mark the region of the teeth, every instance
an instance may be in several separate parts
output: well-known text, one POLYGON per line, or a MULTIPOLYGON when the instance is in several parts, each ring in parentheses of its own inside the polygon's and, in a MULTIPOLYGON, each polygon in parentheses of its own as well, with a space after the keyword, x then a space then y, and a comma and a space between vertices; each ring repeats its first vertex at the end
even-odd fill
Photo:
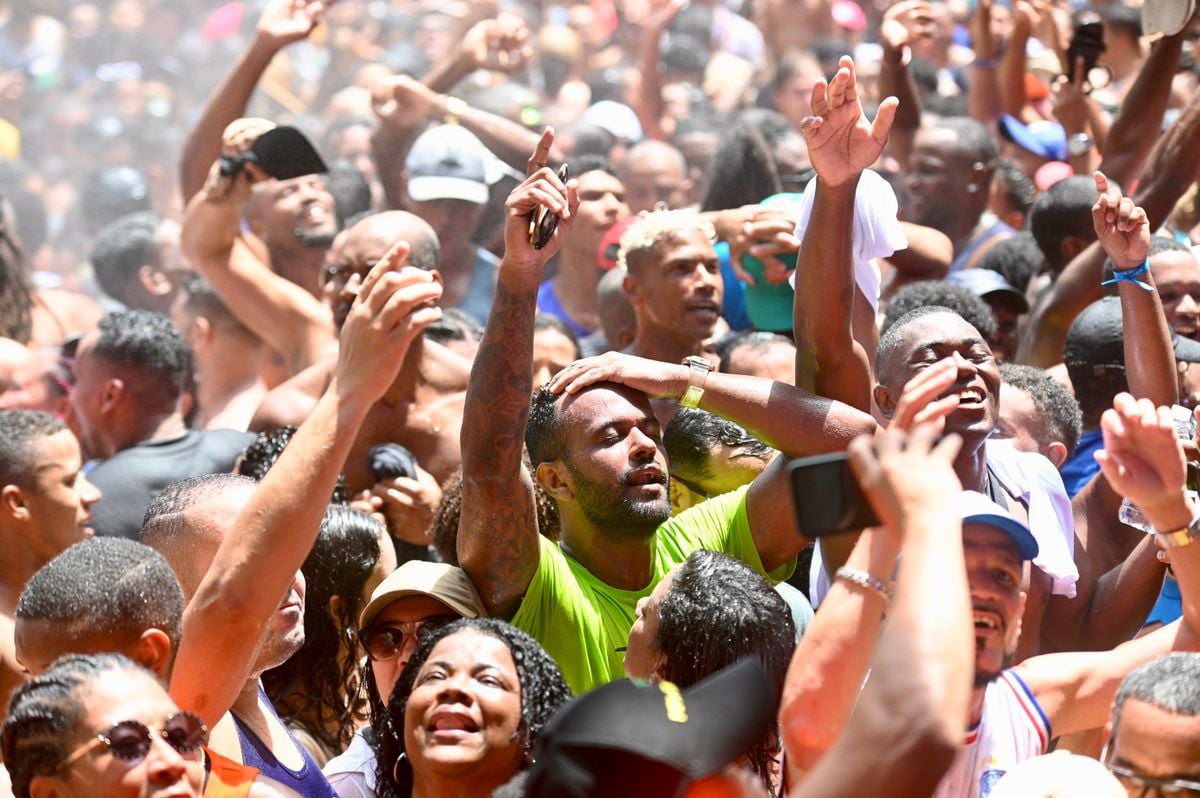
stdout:
POLYGON ((974 622, 975 626, 982 626, 993 629, 998 628, 998 626, 995 620, 989 616, 976 615, 974 618, 974 622))

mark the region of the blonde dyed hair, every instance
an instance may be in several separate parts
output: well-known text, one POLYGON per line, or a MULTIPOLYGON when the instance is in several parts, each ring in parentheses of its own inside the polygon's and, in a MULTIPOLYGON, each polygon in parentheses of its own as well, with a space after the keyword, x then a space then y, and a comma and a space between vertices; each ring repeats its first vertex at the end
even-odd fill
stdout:
POLYGON ((629 255, 651 249, 664 239, 678 232, 690 230, 697 230, 704 234, 711 242, 716 243, 718 236, 713 225, 697 212, 690 210, 664 210, 650 212, 639 217, 621 236, 617 257, 617 266, 627 272, 629 255))

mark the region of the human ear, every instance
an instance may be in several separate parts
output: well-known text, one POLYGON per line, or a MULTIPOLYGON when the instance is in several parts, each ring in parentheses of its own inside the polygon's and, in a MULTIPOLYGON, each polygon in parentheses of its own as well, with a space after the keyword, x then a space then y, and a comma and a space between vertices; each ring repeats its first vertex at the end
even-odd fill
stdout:
POLYGON ((156 628, 150 628, 143 632, 138 642, 136 650, 131 658, 154 673, 160 675, 165 675, 172 655, 172 643, 168 635, 163 630, 156 628))
POLYGON ((142 265, 137 272, 138 280, 143 289, 152 296, 160 297, 165 296, 171 292, 172 288, 171 282, 161 270, 149 265, 142 265))
POLYGON ((63 798, 68 794, 59 778, 51 775, 37 775, 32 778, 29 787, 29 794, 31 798, 63 798))
POLYGON ((873 398, 881 413, 886 419, 891 419, 895 411, 897 403, 892 397, 890 391, 881 384, 877 384, 873 390, 873 398))
POLYGON ((561 465, 556 462, 546 462, 536 465, 534 477, 548 495, 555 499, 562 500, 570 500, 574 498, 573 492, 561 469, 561 465))
POLYGON ((30 511, 24 499, 23 491, 17 485, 5 485, 0 491, 0 506, 6 514, 17 520, 28 520, 30 511))
POLYGON ((1068 454, 1065 444, 1055 441, 1049 444, 1047 448, 1047 456, 1057 470, 1066 461, 1068 454))

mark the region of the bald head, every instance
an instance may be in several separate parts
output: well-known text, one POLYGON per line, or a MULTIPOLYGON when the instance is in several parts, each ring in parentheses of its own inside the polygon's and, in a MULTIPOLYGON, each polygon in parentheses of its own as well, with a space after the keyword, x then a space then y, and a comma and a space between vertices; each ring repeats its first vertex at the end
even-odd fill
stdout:
POLYGON ((621 177, 626 189, 627 201, 632 213, 654 210, 658 203, 665 203, 667 208, 674 209, 685 207, 687 190, 691 187, 686 160, 683 154, 673 146, 662 141, 644 140, 629 150, 622 164, 621 177))
POLYGON ((427 271, 436 271, 440 248, 438 238, 432 227, 417 215, 404 211, 386 211, 365 217, 347 230, 343 246, 343 258, 346 250, 352 250, 352 254, 360 255, 365 252, 379 253, 371 262, 377 261, 397 241, 407 241, 411 247, 408 264, 427 271))
POLYGON ((235 474, 214 474, 181 480, 171 484, 152 501, 146 512, 142 529, 142 542, 163 555, 178 578, 186 598, 191 600, 226 534, 230 531, 239 512, 247 504, 257 485, 253 479, 235 474))

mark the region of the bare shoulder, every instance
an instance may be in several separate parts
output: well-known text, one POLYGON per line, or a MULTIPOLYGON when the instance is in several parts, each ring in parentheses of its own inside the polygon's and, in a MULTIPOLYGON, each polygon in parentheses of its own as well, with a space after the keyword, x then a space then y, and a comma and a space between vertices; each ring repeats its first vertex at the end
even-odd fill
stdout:
POLYGON ((320 397, 328 386, 337 359, 333 356, 313 365, 269 391, 256 410, 250 425, 251 431, 261 431, 280 426, 301 424, 312 411, 320 397))
POLYGON ((426 339, 423 343, 425 362, 422 368, 422 375, 426 384, 442 393, 451 395, 465 392, 470 376, 472 361, 440 344, 426 339))
POLYGON ((63 289, 38 289, 34 296, 35 300, 32 311, 33 326, 31 344, 37 346, 53 346, 74 335, 89 331, 104 315, 104 311, 96 301, 84 294, 63 289))

